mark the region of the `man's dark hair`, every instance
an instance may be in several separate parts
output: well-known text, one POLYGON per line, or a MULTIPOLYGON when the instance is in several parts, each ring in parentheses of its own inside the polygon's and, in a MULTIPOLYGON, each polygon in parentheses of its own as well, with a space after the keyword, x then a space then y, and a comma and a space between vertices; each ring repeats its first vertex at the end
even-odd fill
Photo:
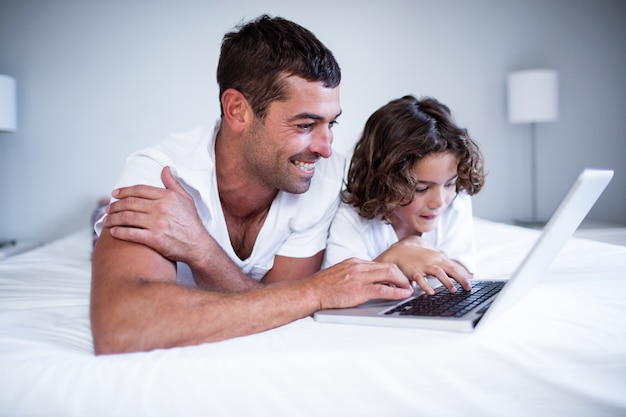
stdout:
POLYGON ((334 88, 339 85, 341 78, 340 68, 331 51, 322 44, 312 32, 297 24, 282 18, 264 15, 238 27, 224 36, 217 71, 217 79, 221 97, 224 91, 230 88, 238 90, 246 97, 257 117, 263 119, 270 102, 287 99, 284 81, 285 76, 298 76, 310 81, 321 81, 325 87, 334 88))

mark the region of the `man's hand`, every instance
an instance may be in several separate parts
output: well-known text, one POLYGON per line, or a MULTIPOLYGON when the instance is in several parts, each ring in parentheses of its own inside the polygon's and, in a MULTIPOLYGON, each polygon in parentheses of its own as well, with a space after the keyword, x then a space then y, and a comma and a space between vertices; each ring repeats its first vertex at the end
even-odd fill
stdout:
POLYGON ((400 241, 393 245, 375 260, 385 262, 390 262, 396 264, 406 277, 418 284, 422 290, 431 295, 434 293, 426 278, 430 276, 439 280, 448 290, 452 292, 456 291, 452 281, 453 280, 457 281, 465 290, 471 290, 470 280, 472 276, 461 264, 448 258, 442 253, 421 238, 416 236, 411 236, 400 241))
POLYGON ((373 262, 351 258, 319 272, 308 279, 313 286, 319 305, 319 309, 352 307, 374 299, 399 300, 410 297, 413 293, 413 289, 408 279, 394 264, 373 262))
POLYGON ((165 188, 142 185, 124 187, 114 191, 111 196, 119 200, 110 204, 107 209, 107 216, 104 221, 103 226, 110 228, 111 235, 117 239, 143 244, 155 250, 165 257, 173 261, 180 261, 192 265, 198 263, 198 257, 202 258, 203 248, 202 242, 212 239, 204 227, 197 213, 193 199, 173 176, 169 167, 165 167, 162 171, 161 177, 165 188))

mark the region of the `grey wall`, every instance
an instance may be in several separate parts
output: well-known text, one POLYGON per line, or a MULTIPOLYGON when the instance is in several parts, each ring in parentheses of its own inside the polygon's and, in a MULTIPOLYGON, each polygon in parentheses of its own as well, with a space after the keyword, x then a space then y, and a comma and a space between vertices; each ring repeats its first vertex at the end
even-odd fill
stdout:
POLYGON ((505 222, 529 215, 529 126, 507 124, 505 78, 511 70, 540 67, 559 70, 561 85, 561 120, 538 126, 539 215, 547 218, 580 170, 588 166, 616 169, 615 179, 590 214, 591 219, 626 224, 626 119, 625 115, 626 83, 626 2, 619 0, 520 0, 430 1, 416 0, 299 2, 291 0, 241 0, 226 7, 225 2, 184 0, 172 1, 126 0, 96 1, 48 0, 0 0, 0 73, 14 76, 18 83, 19 132, 0 134, 0 238, 32 238, 49 240, 86 226, 96 198, 108 194, 129 152, 156 142, 168 133, 213 123, 219 112, 215 71, 222 35, 240 21, 265 13, 287 17, 308 27, 333 50, 343 69, 342 104, 344 112, 336 129, 336 150, 348 154, 368 115, 387 101, 408 93, 435 96, 452 107, 456 118, 482 144, 489 173, 486 188, 475 199, 475 215, 505 222))

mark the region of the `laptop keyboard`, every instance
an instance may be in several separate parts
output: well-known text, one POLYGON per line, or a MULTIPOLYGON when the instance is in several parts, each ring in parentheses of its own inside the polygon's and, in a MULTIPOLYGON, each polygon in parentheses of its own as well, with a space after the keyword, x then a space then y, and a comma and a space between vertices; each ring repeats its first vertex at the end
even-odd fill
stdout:
POLYGON ((399 305, 384 314, 389 315, 393 314, 418 316, 461 317, 499 292, 505 284, 505 281, 478 281, 472 283, 472 289, 469 291, 464 290, 458 283, 454 282, 457 292, 452 294, 443 286, 435 288, 435 294, 431 295, 423 294, 417 297, 399 305))

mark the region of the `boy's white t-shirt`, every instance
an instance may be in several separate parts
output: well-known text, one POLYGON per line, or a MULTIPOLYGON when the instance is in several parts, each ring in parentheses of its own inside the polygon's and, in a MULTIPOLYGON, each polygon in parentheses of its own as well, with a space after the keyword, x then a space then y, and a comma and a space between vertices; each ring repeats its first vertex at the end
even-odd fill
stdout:
MULTIPOLYGON (((323 266, 325 268, 352 257, 368 260, 373 260, 399 240, 392 226, 380 219, 366 219, 358 215, 358 209, 342 202, 331 225, 323 266)), ((474 273, 476 268, 474 229, 471 198, 465 194, 459 194, 448 207, 439 220, 437 226, 433 231, 425 233, 421 237, 449 258, 460 262, 469 272, 474 273)))
MULTIPOLYGON (((145 184, 163 188, 160 171, 166 166, 170 166, 173 174, 193 198, 200 217, 206 229, 216 240, 234 263, 245 273, 255 279, 260 280, 273 266, 275 255, 298 258, 311 257, 325 248, 329 227, 338 206, 345 161, 343 157, 335 153, 331 158, 319 160, 309 190, 301 194, 293 194, 280 191, 271 206, 249 258, 241 260, 232 248, 221 205, 216 181, 214 144, 220 123, 215 128, 203 127, 187 132, 171 135, 156 145, 134 153, 127 159, 125 167, 114 188, 140 184, 145 184)), ((177 282, 194 287, 195 283, 187 265, 178 262, 177 282)), ((95 226, 98 235, 102 228, 101 219, 95 226)))

